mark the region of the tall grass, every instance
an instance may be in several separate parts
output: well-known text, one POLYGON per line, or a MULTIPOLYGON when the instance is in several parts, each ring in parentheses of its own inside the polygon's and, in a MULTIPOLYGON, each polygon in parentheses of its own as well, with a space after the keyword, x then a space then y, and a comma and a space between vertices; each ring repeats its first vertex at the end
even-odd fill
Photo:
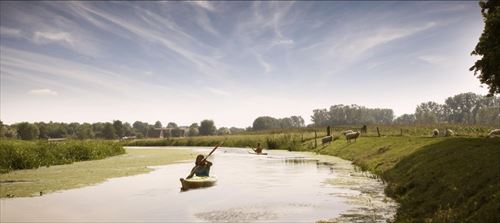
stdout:
POLYGON ((122 146, 118 143, 110 141, 92 140, 94 141, 72 141, 58 142, 36 141, 6 140, 0 140, 0 173, 5 173, 12 170, 37 168, 43 166, 49 166, 54 165, 67 164, 77 161, 101 159, 111 156, 126 153, 122 146))
POLYGON ((259 135, 255 134, 249 135, 238 135, 216 136, 205 136, 182 138, 158 139, 151 139, 139 140, 123 143, 127 146, 213 146, 223 141, 224 141, 224 146, 229 147, 255 147, 259 143, 264 147, 268 149, 281 149, 293 151, 304 150, 303 138, 305 140, 310 138, 310 134, 288 133, 282 133, 280 134, 263 134, 259 135))

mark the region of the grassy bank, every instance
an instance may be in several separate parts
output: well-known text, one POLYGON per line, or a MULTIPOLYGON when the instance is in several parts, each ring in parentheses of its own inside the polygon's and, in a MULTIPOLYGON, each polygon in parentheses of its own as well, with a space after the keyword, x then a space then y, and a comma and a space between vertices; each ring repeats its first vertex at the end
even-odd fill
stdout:
POLYGON ((111 156, 123 154, 125 151, 122 146, 118 143, 110 141, 96 140, 89 141, 73 140, 61 142, 33 141, 9 140, 2 139, 0 142, 0 173, 5 173, 13 170, 37 168, 43 166, 48 166, 66 164, 72 163, 78 161, 94 160, 101 159, 111 156))
POLYGON ((396 218, 397 222, 500 222, 500 139, 470 138, 455 137, 451 138, 407 137, 366 137, 348 145, 345 141, 337 141, 320 150, 321 153, 338 156, 352 161, 363 169, 376 173, 389 183, 385 193, 397 200, 401 204, 396 218))
POLYGON ((45 193, 66 189, 72 189, 102 182, 109 178, 126 176, 149 172, 150 170, 145 166, 163 165, 179 161, 193 158, 189 150, 159 150, 155 149, 139 150, 128 149, 126 154, 121 155, 99 160, 76 162, 72 164, 43 167, 37 169, 19 170, 0 175, 0 197, 14 196, 18 197, 31 196, 39 196, 40 192, 45 193))

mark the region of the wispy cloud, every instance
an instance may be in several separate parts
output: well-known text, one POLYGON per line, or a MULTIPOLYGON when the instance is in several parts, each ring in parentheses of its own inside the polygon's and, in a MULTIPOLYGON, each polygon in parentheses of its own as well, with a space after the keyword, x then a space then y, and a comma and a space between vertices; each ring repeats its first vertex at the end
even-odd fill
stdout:
POLYGON ((57 96, 58 94, 59 93, 55 91, 50 89, 35 89, 28 91, 28 94, 32 95, 41 96, 57 96))
POLYGON ((401 28, 382 28, 367 32, 362 32, 362 34, 352 39, 345 39, 344 42, 346 44, 335 44, 335 47, 331 49, 333 53, 340 53, 342 57, 347 58, 356 58, 368 50, 395 40, 410 36, 433 27, 436 26, 436 22, 430 22, 423 25, 411 27, 401 28))
POLYGON ((222 96, 229 96, 230 94, 230 93, 221 89, 209 87, 206 87, 205 89, 214 94, 222 96))
POLYGON ((13 28, 5 27, 1 26, 0 29, 0 36, 3 37, 21 37, 21 30, 13 28))
POLYGON ((256 58, 258 63, 264 68, 265 73, 267 73, 271 72, 272 68, 270 64, 264 60, 261 54, 256 52, 257 51, 253 51, 254 54, 256 58))
POLYGON ((34 33, 34 41, 37 43, 42 43, 40 44, 55 42, 61 42, 66 43, 72 45, 74 45, 74 40, 73 36, 69 33, 65 32, 38 32, 38 31, 34 33))
POLYGON ((446 59, 444 57, 436 55, 421 55, 423 56, 419 56, 416 58, 427 63, 432 64, 442 64, 446 59))
POLYGON ((134 21, 125 19, 117 15, 111 14, 100 9, 83 3, 73 3, 79 5, 80 8, 87 11, 87 13, 105 20, 135 35, 141 39, 153 43, 158 44, 169 53, 173 52, 177 55, 192 63, 197 67, 199 72, 210 75, 213 77, 218 77, 224 74, 223 68, 226 66, 210 56, 203 53, 208 49, 196 49, 189 47, 192 46, 191 42, 186 42, 186 40, 175 35, 169 35, 168 33, 164 33, 147 25, 141 24, 139 19, 134 21))

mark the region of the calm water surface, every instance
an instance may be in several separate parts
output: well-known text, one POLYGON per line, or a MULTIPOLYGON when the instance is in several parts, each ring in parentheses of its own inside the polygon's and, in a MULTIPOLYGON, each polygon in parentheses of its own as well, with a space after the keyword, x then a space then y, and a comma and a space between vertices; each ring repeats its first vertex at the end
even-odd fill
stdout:
MULTIPOLYGON (((219 148, 210 159, 214 164, 210 173, 218 178, 217 186, 181 192, 179 178, 187 175, 193 165, 192 161, 170 165, 153 167, 155 170, 147 174, 112 179, 97 185, 49 194, 40 197, 5 199, 1 199, 1 222, 128 222, 132 221, 151 222, 314 222, 320 220, 335 220, 339 222, 384 222, 394 215, 396 207, 394 202, 383 195, 384 185, 364 173, 355 171, 349 162, 337 158, 304 153, 298 153, 283 151, 268 151, 269 155, 265 156, 248 154, 248 149, 230 148, 219 148)), ((185 148, 194 150, 193 153, 207 154, 211 148, 185 148)), ((166 150, 170 147, 160 147, 166 150)))

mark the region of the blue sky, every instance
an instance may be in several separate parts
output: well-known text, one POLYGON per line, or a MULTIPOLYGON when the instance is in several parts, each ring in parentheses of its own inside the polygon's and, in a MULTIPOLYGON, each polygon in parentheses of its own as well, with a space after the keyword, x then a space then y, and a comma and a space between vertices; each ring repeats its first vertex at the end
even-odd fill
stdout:
POLYGON ((333 104, 357 104, 369 107, 392 108, 396 114, 413 113, 417 104, 427 101, 443 102, 446 97, 469 91, 482 94, 487 92, 468 69, 477 58, 469 56, 484 27, 477 2, 384 2, 380 1, 364 2, 161 2, 1 2, 0 46, 1 98, 0 118, 3 122, 38 121, 89 122, 120 120, 130 122, 138 120, 152 122, 157 120, 185 125, 212 118, 217 126, 249 127, 257 116, 267 115, 277 117, 300 115, 309 123, 313 108, 330 108, 333 104))

